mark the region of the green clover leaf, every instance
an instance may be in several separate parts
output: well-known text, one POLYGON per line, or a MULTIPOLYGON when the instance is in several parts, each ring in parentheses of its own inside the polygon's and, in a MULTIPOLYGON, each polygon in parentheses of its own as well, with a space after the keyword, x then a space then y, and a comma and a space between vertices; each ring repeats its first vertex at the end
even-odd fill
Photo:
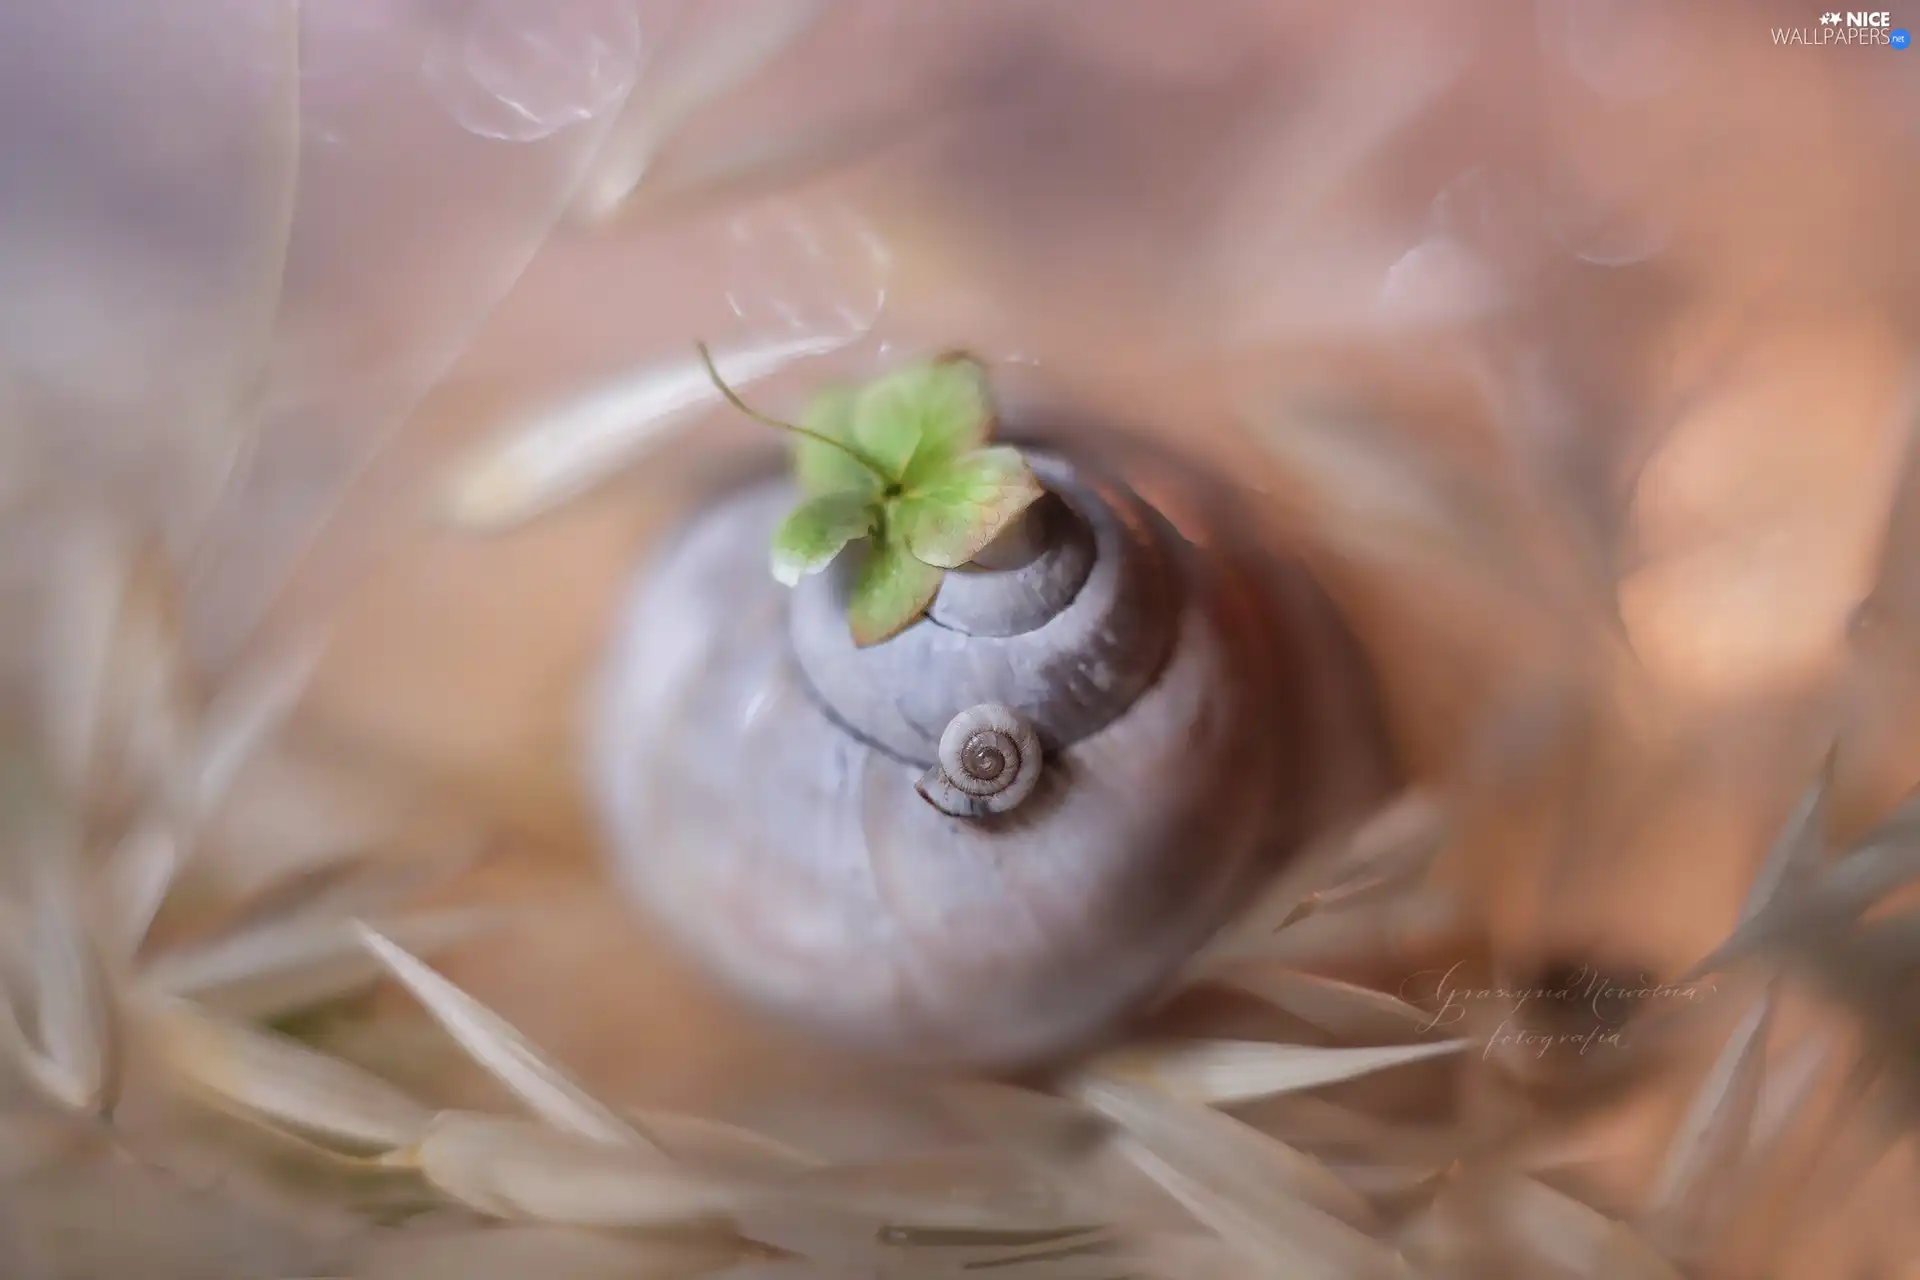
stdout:
POLYGON ((890 526, 917 559, 944 569, 957 568, 971 561, 1039 497, 1043 489, 1019 451, 1007 445, 974 450, 945 461, 893 501, 890 526))
POLYGON ((857 577, 848 603, 848 619, 855 645, 866 648, 892 638, 924 614, 937 592, 945 572, 918 559, 897 542, 881 541, 871 546, 857 577))
POLYGON ((878 524, 880 512, 872 497, 862 492, 846 491, 821 495, 803 502, 785 518, 774 534, 770 560, 773 578, 789 587, 797 585, 801 578, 824 570, 850 542, 870 534, 878 524))
POLYGON ((819 393, 809 403, 800 424, 808 434, 797 435, 794 447, 794 472, 804 494, 816 496, 840 492, 868 492, 877 498, 889 478, 875 472, 848 451, 854 443, 853 428, 857 390, 838 386, 819 393))
POLYGON ((793 469, 806 500, 786 517, 774 535, 770 563, 775 579, 790 586, 828 566, 850 544, 865 539, 868 548, 848 603, 849 624, 856 644, 867 647, 895 636, 927 611, 947 570, 969 564, 1044 492, 1019 449, 987 446, 996 421, 985 368, 977 360, 957 355, 896 370, 860 388, 832 388, 814 397, 799 425, 780 422, 753 411, 720 379, 703 344, 699 348, 715 384, 736 409, 796 435, 793 469))
POLYGON ((855 405, 854 437, 879 460, 893 468, 891 474, 904 489, 916 486, 960 455, 983 445, 992 433, 994 414, 983 365, 969 357, 952 357, 895 371, 861 389, 855 405))

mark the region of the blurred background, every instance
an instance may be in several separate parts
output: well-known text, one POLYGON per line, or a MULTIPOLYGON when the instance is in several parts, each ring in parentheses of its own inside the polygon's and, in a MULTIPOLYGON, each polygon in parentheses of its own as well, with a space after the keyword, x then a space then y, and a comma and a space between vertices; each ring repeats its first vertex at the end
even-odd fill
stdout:
MULTIPOLYGON (((176 566, 163 642, 206 689, 291 651, 314 655, 286 736, 248 761, 180 884, 204 908, 367 847, 473 853, 459 896, 512 905, 515 943, 457 946, 435 961, 588 1083, 640 1106, 703 1108, 802 1086, 831 1095, 848 1064, 743 1016, 653 939, 604 881, 578 770, 580 718, 614 613, 654 538, 774 445, 703 386, 691 350, 702 339, 767 412, 795 413, 811 386, 960 345, 988 359, 1009 406, 1048 406, 1163 443, 1247 490, 1279 535, 1308 548, 1380 670, 1392 732, 1418 778, 1466 779, 1477 835, 1443 872, 1468 895, 1479 947, 1522 966, 1573 955, 1678 975, 1732 929, 1761 854, 1835 734, 1834 824, 1857 832, 1920 781, 1911 584, 1881 573, 1920 390, 1920 51, 1834 38, 1816 10, 1769 0, 1392 0, 1366 5, 1147 0, 169 0, 0 1, 0 648, 11 753, 100 697, 72 620, 141 546, 176 566), (1363 410, 1379 438, 1314 450, 1286 433, 1287 417, 1330 402, 1363 410)), ((1835 1234, 1865 1250, 1858 1274, 1896 1276, 1920 1251, 1878 1240, 1898 1193, 1797 1247, 1826 1275, 1849 1274, 1835 1234)), ((429 1074, 432 1052, 385 1030, 387 1065, 429 1074)), ((447 1106, 485 1096, 446 1065, 447 1106)))

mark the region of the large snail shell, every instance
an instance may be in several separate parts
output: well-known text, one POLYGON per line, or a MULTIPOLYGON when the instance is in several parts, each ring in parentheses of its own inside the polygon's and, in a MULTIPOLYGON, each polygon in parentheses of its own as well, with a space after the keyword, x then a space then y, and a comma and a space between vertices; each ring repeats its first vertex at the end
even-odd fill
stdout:
POLYGON ((732 986, 762 1006, 851 1045, 920 1060, 1012 1066, 1082 1045, 1149 996, 1245 897, 1274 854, 1301 839, 1325 770, 1348 770, 1375 748, 1333 741, 1356 714, 1346 654, 1318 596, 1291 565, 1260 568, 1213 548, 1203 555, 1123 485, 1049 456, 1035 466, 1060 501, 1034 553, 1003 569, 949 574, 932 615, 883 645, 856 651, 845 631, 843 563, 789 593, 766 572, 768 536, 796 497, 783 481, 746 489, 702 513, 646 575, 618 631, 594 715, 593 779, 620 878, 667 930, 732 986), (1011 803, 994 802, 992 782, 1036 763, 1011 803))

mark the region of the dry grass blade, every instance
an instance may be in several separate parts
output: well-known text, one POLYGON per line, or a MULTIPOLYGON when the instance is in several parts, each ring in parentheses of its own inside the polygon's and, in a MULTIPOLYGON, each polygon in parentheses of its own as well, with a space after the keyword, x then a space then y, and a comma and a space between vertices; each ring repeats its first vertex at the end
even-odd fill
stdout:
POLYGON ((1235 1114, 1247 1123, 1280 1140, 1307 1147, 1359 1153, 1370 1159, 1401 1157, 1423 1161, 1444 1150, 1448 1159, 1456 1152, 1459 1136, 1450 1126, 1395 1123, 1311 1094, 1284 1094, 1236 1109, 1235 1114))
POLYGON ((1705 1220, 1717 1207, 1712 1203, 1750 1149, 1765 1073, 1765 1052, 1775 1004, 1775 987, 1770 983, 1746 1012, 1699 1087, 1668 1146, 1645 1211, 1660 1237, 1676 1244, 1690 1242, 1709 1225, 1705 1220))
POLYGON ((1487 1189, 1487 1198, 1495 1207, 1499 1219, 1515 1240, 1539 1261, 1573 1275, 1598 1280, 1683 1280, 1682 1272, 1624 1224, 1532 1178, 1516 1178, 1487 1189))
POLYGON ((1106 1138, 1106 1126, 1081 1105, 1067 1098, 993 1081, 968 1078, 953 1078, 927 1082, 923 1089, 929 1101, 952 1123, 976 1140, 1059 1168, 1070 1164, 1097 1148, 1106 1138))
MULTIPOLYGON (((156 957, 140 974, 143 987, 170 995, 186 997, 229 1014, 258 1019, 275 1019, 345 996, 373 984, 387 971, 381 960, 369 953, 353 921, 320 918, 317 912, 295 919, 267 924, 200 946, 156 957)), ((470 939, 497 923, 497 914, 476 908, 417 913, 381 924, 383 931, 415 952, 431 953, 470 939)))
POLYGON ((1891 1091, 1877 1082, 1886 1065, 1879 1055, 1871 1052, 1854 1063, 1840 1084, 1837 1100, 1820 1118, 1820 1128, 1811 1148, 1796 1153, 1795 1163, 1787 1167, 1789 1193, 1776 1202, 1779 1209, 1763 1223, 1759 1244, 1775 1251, 1799 1233, 1818 1229, 1820 1223, 1846 1208, 1891 1153, 1911 1136, 1910 1110, 1896 1102, 1891 1091))
POLYGON ((0 1050, 28 1082, 44 1096, 65 1106, 74 1105, 66 1100, 71 1091, 70 1085, 48 1061, 45 1056, 31 1041, 21 1022, 14 992, 0 990, 0 1050))
MULTIPOLYGON (((479 841, 474 849, 424 858, 384 858, 371 854, 347 855, 303 866, 256 889, 244 903, 226 915, 228 935, 300 921, 338 922, 355 917, 388 915, 397 905, 427 890, 448 885, 456 876, 474 868, 479 841)), ((355 933, 355 948, 364 952, 355 933)))
POLYGON ((492 1224, 484 1227, 432 1232, 407 1231, 376 1243, 356 1262, 354 1280, 519 1280, 523 1277, 550 1277, 556 1280, 681 1280, 715 1273, 752 1255, 744 1243, 702 1234, 631 1237, 566 1227, 492 1224))
POLYGON ((1089 1251, 1110 1245, 1118 1239, 1113 1228, 1106 1226, 1082 1227, 1046 1227, 1026 1229, 993 1229, 955 1228, 898 1225, 885 1227, 879 1235, 885 1243, 929 1251, 938 1250, 950 1251, 949 1255, 968 1253, 1007 1262, 1067 1251, 1089 1251))
POLYGON ((983 1280, 1118 1280, 1150 1274, 1146 1262, 1104 1244, 1079 1245, 1067 1244, 1050 1251, 1007 1258, 986 1254, 976 1256, 957 1254, 929 1259, 922 1255, 909 1259, 898 1274, 905 1279, 948 1277, 958 1280, 974 1276, 983 1280))
POLYGON ((1695 967, 1693 974, 1699 975, 1726 969, 1755 955, 1784 948, 1813 946, 1847 932, 1861 917, 1884 898, 1920 880, 1920 844, 1889 841, 1860 846, 1805 880, 1796 894, 1771 903, 1742 924, 1729 939, 1695 967))
POLYGON ((135 828, 120 841, 100 873, 94 895, 100 902, 104 919, 102 927, 116 963, 128 963, 138 953, 172 885, 181 861, 180 843, 164 825, 150 824, 135 828))
MULTIPOLYGON (((1905 1120, 1920 1113, 1920 998, 1916 998, 1915 976, 1920 973, 1920 911, 1862 921, 1855 928, 1796 944, 1788 959, 1804 973, 1811 975, 1828 994, 1855 1015, 1868 1047, 1857 1068, 1862 1088, 1883 1070, 1896 1107, 1905 1120)), ((1906 1123, 1874 1129, 1874 1134, 1892 1142, 1907 1134, 1906 1123)))
POLYGON ((438 1190, 471 1209, 497 1218, 541 1221, 556 1225, 619 1229, 706 1225, 724 1228, 755 1190, 743 1182, 692 1173, 635 1144, 614 1145, 576 1133, 559 1132, 533 1122, 453 1112, 438 1116, 417 1146, 388 1158, 391 1165, 416 1169, 438 1190))
POLYGON ((536 1114, 557 1129, 601 1143, 647 1147, 646 1139, 539 1053, 511 1025, 394 942, 362 924, 358 929, 363 943, 420 1002, 458 1044, 536 1114))
POLYGON ((1821 775, 1801 798, 1768 852, 1742 909, 1741 920, 1743 925, 1756 918, 1773 903, 1783 885, 1814 868, 1826 848, 1832 761, 1830 757, 1821 775))
POLYGON ((1289 928, 1309 915, 1330 910, 1344 909, 1374 903, 1407 893, 1418 881, 1414 877, 1422 868, 1404 868, 1396 873, 1364 876, 1345 880, 1327 889, 1315 892, 1297 909, 1288 923, 1289 928))
POLYGON ((1117 1280, 1128 1271, 1113 1255, 1110 1235, 1084 1229, 987 1232, 940 1228, 888 1226, 869 1213, 837 1211, 833 1206, 809 1201, 767 1197, 745 1208, 738 1219, 741 1232, 759 1244, 808 1261, 807 1276, 830 1277, 857 1276, 880 1280, 954 1280, 969 1276, 992 1276, 1015 1280, 1088 1275, 1088 1266, 1094 1266, 1093 1280, 1117 1280))
POLYGON ((1754 1117, 1751 1144, 1755 1150, 1771 1152, 1781 1142, 1794 1121, 1804 1115, 1804 1110, 1825 1070, 1836 1056, 1837 1047, 1833 1039, 1823 1034, 1813 1034, 1795 1046, 1785 1059, 1764 1074, 1754 1117))
POLYGON ((1480 1197, 1472 1194, 1475 1184, 1456 1184, 1444 1187, 1428 1204, 1398 1225, 1390 1237, 1415 1265, 1416 1274, 1436 1280, 1466 1280, 1490 1273, 1503 1278, 1529 1275, 1507 1260, 1505 1273, 1482 1263, 1485 1256, 1500 1246, 1489 1240, 1489 1215, 1480 1197))
MULTIPOLYGON (((1729 1174, 1728 1214, 1763 1206, 1770 1190, 1777 1191, 1783 1175, 1787 1183, 1810 1179, 1819 1162, 1789 1164, 1797 1127, 1813 1119, 1808 1105, 1839 1047, 1830 1036, 1814 1032, 1795 1045, 1786 1058, 1763 1073, 1744 1160, 1729 1174)), ((1758 1257, 1767 1255, 1784 1224, 1777 1219, 1756 1238, 1741 1242, 1741 1250, 1758 1257)), ((1832 1117, 1821 1117, 1823 1123, 1832 1123, 1832 1117)))
POLYGON ((205 495, 180 502, 194 549, 186 558, 204 568, 209 535, 219 537, 221 507, 235 503, 245 489, 246 472, 255 460, 267 411, 263 403, 270 382, 289 251, 293 239, 301 171, 302 28, 299 0, 276 0, 270 7, 274 32, 271 53, 262 45, 260 69, 272 77, 272 91, 259 105, 252 147, 257 148, 240 189, 226 193, 234 208, 251 208, 248 233, 229 249, 239 250, 233 264, 246 283, 229 300, 222 322, 237 341, 226 376, 207 388, 199 407, 191 411, 209 438, 205 495))
POLYGON ((163 1062, 203 1099, 221 1110, 292 1131, 297 1136, 380 1152, 405 1147, 422 1139, 434 1113, 386 1082, 290 1039, 217 1018, 182 1001, 165 1000, 152 1003, 145 1023, 163 1062))
POLYGON ((1920 542, 1920 413, 1915 406, 1915 390, 1911 388, 1901 409, 1910 424, 1903 429, 1905 440, 1898 481, 1891 501, 1881 547, 1879 569, 1867 603, 1873 615, 1884 618, 1908 638, 1920 631, 1920 555, 1915 554, 1920 542))
POLYGON ((625 1118, 644 1137, 653 1143, 664 1155, 691 1168, 719 1174, 770 1176, 798 1173, 823 1167, 824 1161, 752 1131, 718 1121, 683 1114, 660 1112, 627 1112, 625 1118))
POLYGON ((1413 1198, 1428 1199, 1455 1174, 1451 1164, 1402 1165, 1368 1165, 1343 1163, 1329 1163, 1329 1168, 1344 1183, 1363 1195, 1377 1201, 1406 1201, 1413 1198))
POLYGON ((116 996, 83 915, 83 903, 62 859, 42 856, 32 866, 30 945, 24 958, 32 1013, 32 1037, 11 1017, 5 1030, 32 1081, 53 1100, 70 1109, 101 1114, 110 1112, 117 1100, 122 1065, 122 1030, 116 996))
POLYGON ((1135 1262, 1141 1274, 1172 1280, 1247 1280, 1275 1274, 1264 1265, 1233 1250, 1217 1236, 1198 1233, 1158 1233, 1131 1245, 1126 1256, 1135 1262))
POLYGON ((887 1231, 920 1230, 978 1233, 1073 1233, 1088 1230, 1091 1224, 1058 1185, 1024 1162, 996 1151, 959 1150, 909 1158, 823 1167, 781 1181, 782 1192, 794 1204, 835 1216, 872 1222, 887 1231))
POLYGON ((1436 1025, 1436 1016, 1406 1001, 1374 989, 1292 970, 1262 966, 1243 966, 1215 975, 1218 982, 1252 995, 1306 1023, 1340 1037, 1359 1040, 1386 1039, 1425 1031, 1436 1025))
MULTIPOLYGON (((182 609, 176 572, 163 547, 148 543, 127 561, 102 667, 94 677, 97 690, 84 710, 75 707, 76 727, 69 731, 85 753, 72 759, 81 772, 72 779, 77 794, 96 798, 105 787, 157 792, 171 805, 182 798, 171 793, 178 761, 183 758, 193 719, 192 696, 184 681, 182 609), (92 715, 91 723, 80 729, 78 717, 92 715)), ((70 661, 66 654, 54 654, 54 661, 70 661)))
POLYGON ((1127 1277, 1150 1274, 1147 1263, 1105 1246, 1063 1246, 1058 1252, 1006 1259, 990 1256, 944 1258, 945 1267, 937 1273, 920 1266, 907 1274, 915 1276, 941 1274, 957 1277, 987 1277, 996 1280, 1123 1280, 1127 1277))
POLYGON ((1833 911, 1857 915, 1866 911, 1882 899, 1920 881, 1920 842, 1910 833, 1901 833, 1900 838, 1879 840, 1859 846, 1828 868, 1815 882, 1813 887, 1816 900, 1833 911))
MULTIPOLYGON (((538 413, 481 448, 457 467, 442 498, 443 513, 456 527, 477 532, 504 530, 524 523, 581 494, 632 465, 720 397, 702 361, 689 357, 646 367, 538 413)), ((729 385, 741 389, 804 358, 828 354, 847 345, 855 335, 819 334, 746 346, 715 354, 729 385)))
POLYGON ((56 555, 49 569, 49 591, 41 609, 44 650, 37 683, 41 729, 63 783, 71 793, 81 794, 94 779, 101 747, 109 668, 129 570, 125 546, 103 525, 91 523, 52 540, 56 555))
POLYGON ((917 1249, 937 1263, 965 1270, 998 1270, 1024 1263, 1044 1263, 1072 1257, 1110 1256, 1118 1238, 1109 1227, 995 1233, 916 1228, 889 1228, 881 1234, 886 1243, 917 1249))
POLYGON ((1767 854, 1742 907, 1739 925, 1730 937, 1688 972, 1687 981, 1727 968, 1775 945, 1810 926, 1832 927, 1836 916, 1821 886, 1831 871, 1821 874, 1815 868, 1826 847, 1828 771, 1803 795, 1767 854), (1811 875, 1812 882, 1806 891, 1783 898, 1780 890, 1789 883, 1803 882, 1811 875))
POLYGON ((1249 1041, 1203 1040, 1132 1046, 1100 1056, 1085 1069, 1085 1077, 1141 1084, 1187 1101, 1210 1105, 1241 1103, 1352 1080, 1379 1071, 1458 1053, 1470 1043, 1465 1039, 1453 1039, 1412 1045, 1356 1048, 1327 1048, 1249 1041))
POLYGON ((1391 895, 1310 913, 1271 937, 1250 958, 1293 969, 1318 969, 1411 952, 1453 941, 1468 921, 1461 895, 1453 887, 1415 883, 1391 895))
POLYGON ((1234 923, 1197 956, 1190 971, 1207 974, 1237 960, 1261 956, 1268 950, 1275 934, 1286 927, 1312 895, 1343 883, 1371 877, 1397 882, 1417 874, 1438 851, 1446 834, 1446 815, 1435 798, 1423 791, 1406 791, 1349 833, 1331 838, 1303 852, 1234 923))
POLYGON ((1354 1280, 1407 1274, 1407 1264, 1392 1248, 1304 1202, 1278 1198, 1267 1190, 1211 1181, 1205 1167, 1185 1164, 1141 1141, 1129 1138, 1120 1148, 1139 1170, 1263 1274, 1298 1280, 1354 1280))
POLYGON ((359 883, 381 877, 387 881, 370 901, 351 906, 327 903, 327 914, 336 917, 388 913, 432 879, 448 879, 448 868, 468 869, 484 849, 492 830, 475 808, 453 806, 426 798, 405 772, 381 760, 361 760, 337 750, 274 741, 258 752, 217 818, 198 877, 220 901, 226 931, 233 932, 267 920, 280 921, 304 908, 319 909, 330 887, 339 887, 343 897, 362 892, 359 883))
POLYGON ((1920 792, 1909 795, 1856 842, 1857 846, 1863 848, 1886 844, 1909 846, 1920 842, 1920 792))
POLYGON ((191 794, 194 820, 202 823, 216 813, 243 767, 288 719, 309 686, 324 653, 324 641, 314 639, 280 652, 223 685, 207 708, 200 725, 191 794))
POLYGON ((1207 1180, 1237 1187, 1251 1207, 1262 1194, 1302 1202, 1363 1230, 1377 1226, 1377 1217, 1366 1200, 1318 1161, 1232 1117, 1145 1088, 1118 1083, 1088 1081, 1075 1090, 1078 1097, 1131 1138, 1186 1168, 1205 1169, 1207 1180))

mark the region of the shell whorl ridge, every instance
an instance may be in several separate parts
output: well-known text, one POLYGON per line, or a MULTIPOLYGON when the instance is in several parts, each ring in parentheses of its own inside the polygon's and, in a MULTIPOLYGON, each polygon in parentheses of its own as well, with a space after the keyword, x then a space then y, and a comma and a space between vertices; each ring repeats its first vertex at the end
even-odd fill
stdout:
POLYGON ((971 567, 948 574, 928 613, 931 620, 949 630, 976 637, 1008 637, 1033 631, 1060 614, 1081 590, 1093 570, 1096 548, 1092 527, 1057 493, 1048 493, 1032 506, 1008 533, 984 550, 971 567))
POLYGON ((1037 553, 1018 566, 999 570, 970 566, 947 574, 926 620, 879 646, 856 648, 846 622, 846 596, 860 568, 858 551, 844 555, 828 571, 803 580, 793 593, 789 627, 794 656, 815 694, 837 719, 863 740, 923 769, 938 762, 940 737, 957 715, 985 703, 1003 706, 1026 718, 1048 751, 1059 751, 1118 720, 1162 671, 1173 643, 1183 593, 1180 572, 1171 562, 1172 535, 1156 512, 1124 486, 1045 453, 1032 452, 1029 462, 1050 493, 1029 515, 1044 537, 1037 553))
POLYGON ((1033 726, 1015 710, 998 704, 982 704, 964 711, 949 723, 940 738, 937 763, 916 784, 920 794, 938 809, 953 816, 975 817, 1009 812, 1030 796, 1038 786, 1043 768, 1042 747, 1033 726))

